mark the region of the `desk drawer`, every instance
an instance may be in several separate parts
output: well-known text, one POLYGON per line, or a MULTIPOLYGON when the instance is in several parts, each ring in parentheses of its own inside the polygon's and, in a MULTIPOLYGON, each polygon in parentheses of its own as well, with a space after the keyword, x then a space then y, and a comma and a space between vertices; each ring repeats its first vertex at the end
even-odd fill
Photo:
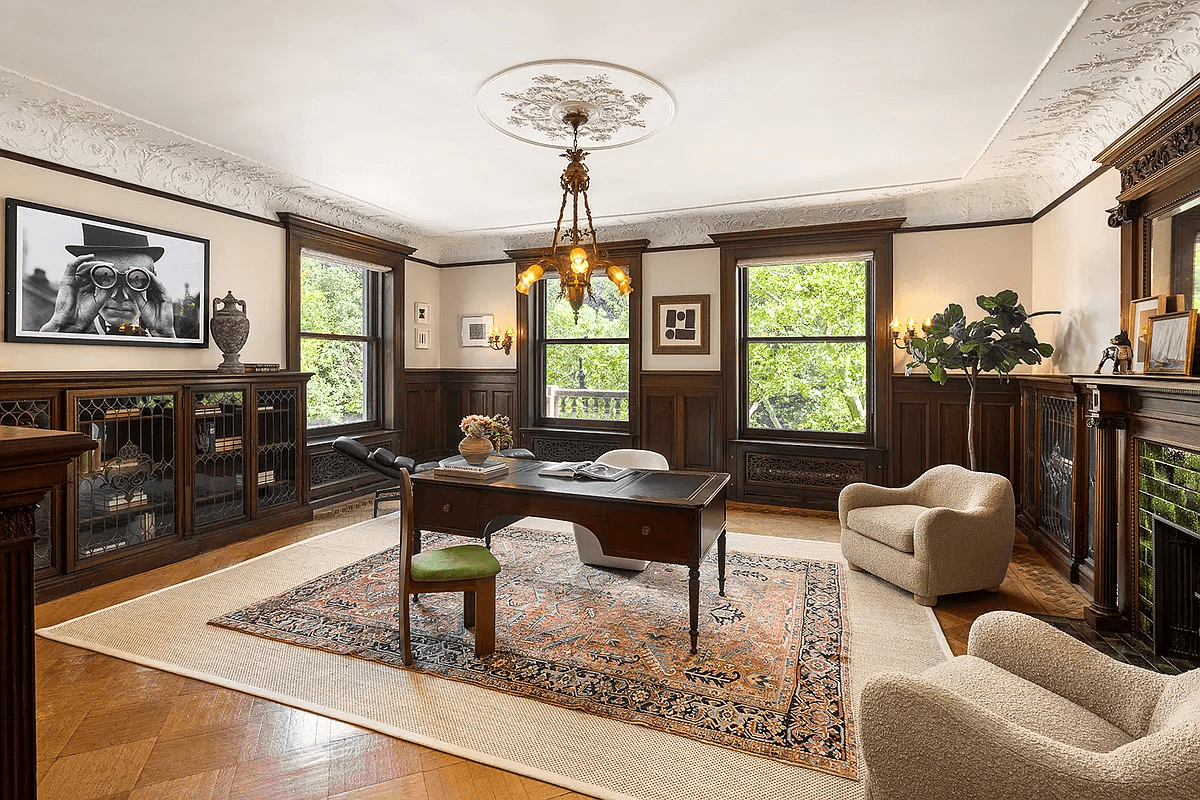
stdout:
POLYGON ((670 563, 687 563, 697 546, 699 517, 695 509, 683 507, 676 508, 612 505, 607 508, 605 531, 602 535, 597 531, 605 553, 613 556, 639 558, 670 563))
POLYGON ((479 517, 480 501, 480 489, 467 487, 426 484, 414 484, 414 508, 416 529, 436 530, 474 534, 482 534, 479 517))

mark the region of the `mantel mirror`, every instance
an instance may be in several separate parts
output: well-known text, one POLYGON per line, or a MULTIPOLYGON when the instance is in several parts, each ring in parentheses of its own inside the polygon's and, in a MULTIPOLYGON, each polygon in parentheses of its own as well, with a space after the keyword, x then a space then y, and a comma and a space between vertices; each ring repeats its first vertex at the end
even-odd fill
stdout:
MULTIPOLYGON (((1183 306, 1174 310, 1198 308, 1200 285, 1200 197, 1194 197, 1148 219, 1145 227, 1147 262, 1146 269, 1150 295, 1183 296, 1183 306)), ((1200 173, 1194 178, 1200 184, 1200 173)))

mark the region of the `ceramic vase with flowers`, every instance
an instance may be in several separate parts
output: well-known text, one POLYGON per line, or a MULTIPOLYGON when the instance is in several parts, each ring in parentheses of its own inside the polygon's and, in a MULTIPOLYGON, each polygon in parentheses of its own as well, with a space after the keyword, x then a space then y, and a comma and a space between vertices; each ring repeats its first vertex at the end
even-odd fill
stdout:
POLYGON ((459 452, 468 463, 474 465, 483 464, 494 451, 512 446, 512 434, 508 418, 500 415, 490 417, 482 415, 469 415, 461 420, 460 429, 465 435, 458 447, 459 452))

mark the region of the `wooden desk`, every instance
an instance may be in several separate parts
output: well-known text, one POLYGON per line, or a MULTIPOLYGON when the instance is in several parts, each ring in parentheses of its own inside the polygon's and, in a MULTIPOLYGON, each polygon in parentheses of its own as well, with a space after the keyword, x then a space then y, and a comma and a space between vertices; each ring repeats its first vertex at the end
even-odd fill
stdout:
POLYGON ((414 512, 417 541, 422 530, 483 537, 490 533, 493 519, 533 516, 569 521, 589 529, 597 537, 606 555, 688 566, 691 653, 697 652, 699 604, 699 565, 715 543, 718 549, 718 578, 720 595, 724 595, 725 569, 725 488, 731 477, 723 473, 637 471, 623 479, 613 482, 538 476, 546 462, 505 459, 510 465, 509 475, 485 481, 441 476, 428 472, 413 475, 414 512))

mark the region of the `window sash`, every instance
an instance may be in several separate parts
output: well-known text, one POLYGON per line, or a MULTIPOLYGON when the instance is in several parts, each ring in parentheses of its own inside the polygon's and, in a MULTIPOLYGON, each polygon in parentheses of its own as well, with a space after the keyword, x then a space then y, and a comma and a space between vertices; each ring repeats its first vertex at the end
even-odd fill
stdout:
MULTIPOLYGON (((625 388, 628 403, 631 399, 633 354, 631 336, 595 338, 557 338, 548 336, 548 318, 551 297, 549 293, 552 285, 557 292, 556 278, 538 282, 530 296, 534 310, 534 351, 538 357, 535 372, 537 380, 536 424, 540 426, 597 429, 608 431, 629 431, 632 426, 632 419, 618 420, 590 419, 551 416, 547 407, 546 397, 548 382, 548 347, 558 345, 580 345, 593 346, 615 345, 627 347, 629 355, 626 363, 625 388)), ((627 313, 633 314, 633 303, 627 305, 627 313)))
POLYGON ((739 259, 737 263, 738 306, 739 310, 738 333, 739 384, 738 388, 740 429, 754 438, 768 437, 778 439, 838 443, 871 441, 874 434, 874 414, 870 403, 874 392, 874 332, 870 317, 875 291, 875 254, 870 251, 824 253, 816 256, 739 259), (749 352, 752 344, 825 344, 863 344, 865 353, 863 394, 866 400, 863 432, 759 427, 750 424, 749 352), (749 268, 850 261, 866 261, 865 307, 863 311, 863 334, 835 336, 749 336, 749 268))

